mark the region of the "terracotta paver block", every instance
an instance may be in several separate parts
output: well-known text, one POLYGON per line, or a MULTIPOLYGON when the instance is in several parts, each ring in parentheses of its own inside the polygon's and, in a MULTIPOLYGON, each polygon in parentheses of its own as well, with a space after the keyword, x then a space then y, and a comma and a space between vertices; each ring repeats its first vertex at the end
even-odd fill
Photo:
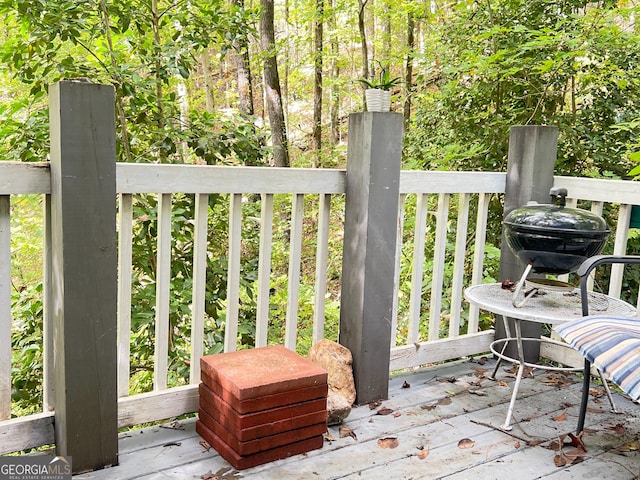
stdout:
POLYGON ((321 435, 290 444, 263 451, 250 455, 241 455, 236 452, 210 429, 202 422, 199 419, 196 423, 196 432, 206 441, 228 462, 237 470, 242 470, 264 464, 273 461, 308 452, 317 449, 322 448, 324 440, 323 436, 321 435))
POLYGON ((241 402, 245 400, 288 392, 327 384, 327 371, 283 346, 278 345, 205 356, 201 358, 201 372, 241 402))
POLYGON ((245 441, 240 440, 230 431, 226 429, 221 425, 211 416, 201 409, 199 412, 199 420, 203 423, 225 443, 241 456, 245 456, 272 449, 285 445, 297 442, 326 433, 327 429, 326 422, 319 423, 302 427, 297 429, 284 431, 270 435, 245 441))
POLYGON ((240 440, 247 440, 323 422, 327 421, 326 398, 318 399, 273 409, 247 414, 239 414, 228 404, 214 394, 205 386, 201 383, 200 390, 200 408, 215 419, 219 423, 234 434, 240 440))
POLYGON ((282 392, 277 394, 261 396, 240 401, 230 392, 224 389, 216 382, 203 372, 202 377, 202 385, 206 386, 229 404, 240 414, 256 412, 317 399, 326 398, 328 393, 328 386, 326 383, 282 392))

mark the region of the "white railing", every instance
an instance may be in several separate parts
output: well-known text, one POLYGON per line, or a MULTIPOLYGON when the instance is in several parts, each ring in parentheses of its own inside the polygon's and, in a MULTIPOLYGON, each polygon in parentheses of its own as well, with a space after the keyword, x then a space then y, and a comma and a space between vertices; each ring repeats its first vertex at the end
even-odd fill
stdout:
MULTIPOLYGON (((331 199, 341 199, 345 188, 344 170, 320 170, 117 164, 117 192, 119 196, 119 338, 118 342, 119 426, 124 426, 167 418, 197 410, 197 386, 203 342, 207 246, 208 241, 223 241, 208 230, 208 195, 226 194, 229 208, 228 269, 224 350, 236 350, 240 289, 240 263, 242 252, 243 197, 260 194, 261 212, 255 346, 266 345, 269 326, 270 282, 274 195, 291 195, 287 308, 283 343, 294 350, 298 344, 297 319, 301 263, 308 260, 302 256, 302 228, 309 215, 304 213, 304 204, 311 196, 320 204, 315 232, 315 283, 312 343, 325 336, 324 305, 330 233, 342 230, 340 220, 331 220, 331 199), (157 281, 155 332, 164 332, 155 338, 154 391, 129 396, 132 228, 136 220, 132 213, 133 196, 141 193, 158 196, 157 281), (170 255, 172 194, 195 194, 195 218, 185 220, 194 223, 191 363, 188 385, 168 388, 168 358, 170 255)), ((403 299, 395 304, 393 322, 395 329, 390 371, 487 351, 494 332, 478 330, 478 312, 461 301, 464 286, 482 282, 488 206, 491 195, 504 193, 505 175, 501 173, 435 172, 402 171, 400 183, 396 287, 403 299), (425 288, 425 263, 433 264, 429 288, 425 288), (401 272, 410 272, 409 288, 400 287, 401 272), (433 258, 424 258, 425 244, 433 243, 433 258), (445 277, 445 262, 453 257, 452 273, 445 277), (468 312, 467 328, 460 331, 462 312, 468 312)), ((54 442, 51 402, 45 398, 43 413, 10 420, 11 388, 10 361, 11 356, 10 199, 15 194, 48 194, 50 190, 48 165, 0 163, 0 367, 0 452, 8 452, 54 442)), ((605 205, 613 203, 620 219, 614 229, 614 253, 625 253, 631 204, 640 204, 640 190, 634 182, 557 177, 554 184, 568 188, 572 201, 590 201, 592 209, 601 214, 605 205)), ((610 294, 620 294, 623 274, 614 271, 610 294)), ((45 334, 45 362, 50 361, 52 350, 45 334)), ((45 367, 44 392, 49 390, 50 372, 45 367)))

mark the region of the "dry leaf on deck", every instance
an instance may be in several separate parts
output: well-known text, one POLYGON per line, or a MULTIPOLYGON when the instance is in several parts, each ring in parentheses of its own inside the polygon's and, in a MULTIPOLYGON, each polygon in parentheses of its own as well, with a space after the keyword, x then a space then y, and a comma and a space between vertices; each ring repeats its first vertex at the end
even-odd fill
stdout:
POLYGON ((377 401, 370 402, 369 405, 370 410, 374 410, 379 407, 382 403, 382 400, 375 400, 377 401))
POLYGON ((399 445, 399 440, 395 437, 385 437, 387 438, 378 439, 378 446, 382 448, 386 448, 393 449, 398 447, 399 445))
POLYGON ((388 415, 392 413, 393 413, 394 410, 391 409, 386 407, 382 407, 376 412, 378 416, 379 415, 388 415))
POLYGON ((621 434, 625 432, 626 430, 624 426, 621 424, 619 423, 614 426, 608 428, 616 433, 621 434))
POLYGON ((625 453, 634 452, 640 452, 640 440, 633 440, 626 443, 617 448, 610 450, 609 453, 620 455, 624 455, 625 453))
POLYGON ((465 449, 471 448, 475 445, 474 441, 468 438, 462 438, 458 443, 458 448, 465 449))
POLYGON ((486 391, 477 389, 473 389, 468 390, 469 393, 478 396, 486 396, 488 395, 486 391))
POLYGON ((340 426, 339 429, 339 437, 342 438, 349 436, 353 438, 357 441, 357 437, 355 433, 351 428, 344 426, 340 426))
POLYGON ((409 388, 412 386, 405 380, 403 383, 402 388, 404 389, 409 388))
POLYGON ((331 434, 327 432, 323 436, 325 440, 326 441, 330 442, 335 441, 335 439, 331 434))
POLYGON ((514 445, 514 448, 519 449, 521 446, 520 442, 517 441, 514 445))
POLYGON ((452 402, 451 397, 446 397, 437 401, 437 405, 442 405, 440 406, 446 405, 450 405, 452 402))
POLYGON ((564 412, 556 416, 552 417, 552 420, 557 421, 566 421, 566 412, 564 412))
POLYGON ((417 455, 417 456, 420 460, 424 460, 429 455, 430 451, 427 449, 422 449, 417 455))
POLYGON ((211 447, 206 441, 202 440, 198 443, 208 452, 211 448, 211 447))
POLYGON ((504 387, 508 387, 508 383, 505 381, 499 381, 497 382, 499 386, 504 387))

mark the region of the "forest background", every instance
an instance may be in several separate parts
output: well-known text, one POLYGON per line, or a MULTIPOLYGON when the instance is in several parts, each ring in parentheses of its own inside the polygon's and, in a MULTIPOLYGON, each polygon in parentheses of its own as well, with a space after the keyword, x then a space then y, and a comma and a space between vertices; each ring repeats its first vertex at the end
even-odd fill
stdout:
MULTIPOLYGON (((403 169, 504 171, 511 125, 556 125, 560 131, 556 174, 617 178, 635 177, 640 156, 640 50, 635 1, 484 0, 474 1, 335 0, 0 0, 0 161, 46 161, 49 151, 47 85, 64 78, 82 78, 116 87, 117 161, 334 168, 345 168, 348 114, 364 110, 360 78, 374 79, 385 71, 402 80, 392 91, 392 110, 404 114, 403 169)), ((12 199, 13 364, 13 398, 17 414, 38 408, 41 400, 42 325, 41 198, 12 199)), ((156 203, 152 196, 135 197, 134 284, 132 322, 132 391, 148 391, 152 375, 155 266, 152 261, 156 203)), ((192 218, 193 199, 187 196, 174 198, 174 220, 172 302, 172 384, 187 381, 190 279, 179 272, 190 270, 192 225, 179 219, 192 218)), ((220 351, 223 336, 226 265, 225 245, 211 245, 207 291, 207 351, 220 351)), ((242 345, 251 345, 254 333, 257 232, 248 231, 243 266, 242 345)), ((286 220, 274 228, 283 240, 273 259, 273 324, 279 324, 284 308, 278 296, 286 280, 286 220)), ((340 256, 337 252, 330 270, 327 316, 328 337, 337 335, 340 256)), ((224 231, 228 206, 221 197, 210 198, 211 228, 224 231)), ((256 202, 247 202, 245 215, 260 214, 256 202)), ((311 314, 301 308, 300 321, 303 326, 311 314)), ((495 257, 486 273, 495 276, 495 257)), ((332 240, 336 252, 340 251, 339 236, 332 240)), ((302 284, 312 272, 302 271, 302 284)))

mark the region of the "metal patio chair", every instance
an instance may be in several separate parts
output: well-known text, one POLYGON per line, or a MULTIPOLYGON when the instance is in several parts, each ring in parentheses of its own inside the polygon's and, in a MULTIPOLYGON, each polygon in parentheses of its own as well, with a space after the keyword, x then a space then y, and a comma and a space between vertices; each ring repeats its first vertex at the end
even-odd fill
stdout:
MULTIPOLYGON (((577 430, 578 434, 583 431, 588 401, 591 369, 592 364, 604 377, 613 382, 636 402, 640 400, 640 318, 637 310, 635 317, 589 314, 589 299, 587 284, 590 273, 598 266, 608 264, 640 264, 640 256, 626 256, 600 255, 589 258, 576 271, 580 278, 580 284, 582 308, 582 318, 565 323, 555 328, 556 332, 585 358, 583 388, 577 430)), ((614 410, 615 406, 605 380, 604 385, 614 410)))

